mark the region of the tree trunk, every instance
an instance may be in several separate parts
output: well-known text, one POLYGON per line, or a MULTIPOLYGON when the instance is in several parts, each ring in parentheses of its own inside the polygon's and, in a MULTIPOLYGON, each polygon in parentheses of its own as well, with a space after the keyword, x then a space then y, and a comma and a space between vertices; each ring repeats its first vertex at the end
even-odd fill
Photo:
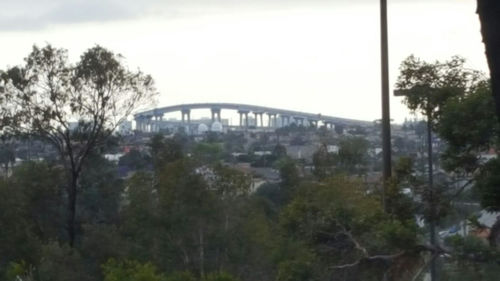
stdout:
POLYGON ((71 180, 70 184, 68 188, 68 223, 67 227, 68 229, 69 243, 70 247, 74 247, 75 240, 76 234, 76 209, 77 189, 78 175, 72 173, 71 180))
POLYGON ((500 121, 500 1, 496 0, 477 0, 477 11, 481 24, 481 30, 483 41, 485 45, 486 56, 490 70, 492 93, 495 101, 497 117, 500 121))
POLYGON ((204 250, 204 235, 202 227, 199 227, 199 249, 200 267, 200 275, 201 279, 203 279, 205 275, 204 264, 204 259, 205 255, 204 250))

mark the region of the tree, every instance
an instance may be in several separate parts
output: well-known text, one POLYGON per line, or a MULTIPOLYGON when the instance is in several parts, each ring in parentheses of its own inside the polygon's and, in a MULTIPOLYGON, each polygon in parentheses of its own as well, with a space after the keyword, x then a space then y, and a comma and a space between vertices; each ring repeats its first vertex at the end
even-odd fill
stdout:
POLYGON ((490 71, 492 93, 496 106, 496 114, 498 119, 500 120, 500 52, 497 50, 500 50, 500 3, 495 0, 477 0, 477 11, 481 24, 481 30, 483 41, 485 45, 486 56, 490 71))
POLYGON ((365 138, 361 137, 352 137, 350 138, 345 138, 340 141, 339 145, 338 160, 338 164, 341 171, 362 173, 363 169, 361 165, 365 164, 368 155, 367 154, 369 146, 368 142, 365 138))
POLYGON ((117 261, 113 259, 109 259, 106 263, 102 265, 102 269, 104 277, 104 281, 159 281, 166 280, 162 274, 158 273, 156 267, 150 263, 143 264, 136 261, 131 260, 117 261))
POLYGON ((115 165, 98 154, 92 153, 88 158, 84 166, 80 181, 81 192, 77 201, 78 213, 79 217, 77 221, 86 224, 104 224, 102 223, 112 224, 117 222, 119 217, 119 212, 124 188, 123 181, 118 178, 118 173, 115 165))
POLYGON ((1 138, 0 151, 0 164, 4 165, 4 170, 5 176, 8 176, 10 166, 11 166, 15 163, 15 159, 16 157, 14 145, 12 139, 8 139, 3 137, 1 138))
POLYGON ((147 170, 151 165, 151 157, 150 157, 144 153, 138 150, 133 148, 127 153, 121 157, 120 157, 118 165, 121 166, 125 166, 133 170, 147 170))
POLYGON ((183 153, 183 146, 178 138, 173 138, 165 139, 163 135, 159 134, 155 134, 151 139, 149 145, 151 149, 151 156, 155 169, 161 169, 168 163, 170 163, 180 159, 184 156, 183 153))
MULTIPOLYGON (((428 179, 428 185, 424 192, 424 197, 428 205, 428 216, 425 218, 429 221, 430 231, 430 239, 431 245, 435 246, 436 242, 435 223, 438 219, 439 214, 438 209, 439 202, 443 198, 439 198, 437 190, 433 185, 433 178, 432 127, 440 120, 443 108, 448 101, 452 99, 462 97, 469 93, 474 92, 480 83, 481 77, 480 72, 469 70, 464 67, 465 59, 456 56, 443 63, 437 61, 433 63, 429 63, 421 60, 412 55, 402 62, 400 69, 400 73, 396 85, 396 94, 404 96, 404 102, 410 110, 420 113, 427 117, 428 179)), ((435 281, 436 269, 436 264, 433 259, 431 266, 431 279, 435 281)))
POLYGON ((138 107, 150 102, 155 95, 152 78, 139 71, 130 71, 124 66, 122 57, 100 46, 96 46, 86 51, 81 57, 79 62, 73 65, 68 62, 67 51, 48 45, 42 48, 34 46, 32 51, 25 60, 25 66, 9 69, 4 88, 7 98, 3 100, 3 107, 12 109, 9 116, 4 117, 5 122, 14 132, 40 136, 50 142, 59 152, 61 161, 67 172, 68 183, 67 187, 68 209, 67 229, 70 246, 74 246, 76 223, 76 204, 80 186, 79 181, 83 166, 89 154, 103 146, 118 125, 122 122, 138 107))
POLYGON ((443 62, 436 61, 432 63, 426 62, 412 55, 401 62, 400 73, 396 83, 396 95, 400 95, 404 96, 403 104, 404 102, 410 110, 420 113, 425 116, 429 116, 434 121, 438 121, 443 106, 450 98, 463 96, 474 91, 482 81, 482 73, 465 68, 465 59, 458 56, 453 56, 450 60, 443 62))
POLYGON ((333 175, 333 169, 339 158, 333 155, 333 153, 329 153, 326 144, 322 144, 314 153, 312 159, 314 167, 314 171, 313 172, 316 177, 321 180, 328 177, 333 175))
MULTIPOLYGON (((352 280, 382 280, 380 276, 386 274, 396 276, 417 264, 418 254, 415 250, 417 242, 417 230, 413 219, 406 220, 400 220, 385 213, 377 197, 367 194, 366 189, 360 182, 350 180, 346 177, 334 177, 321 182, 307 183, 300 187, 292 201, 288 204, 280 215, 280 224, 286 236, 295 241, 301 241, 306 245, 310 245, 308 254, 302 253, 302 257, 311 256, 307 259, 295 259, 296 267, 289 269, 293 274, 280 274, 280 280, 304 280, 294 276, 329 276, 328 280, 342 280, 340 272, 347 269, 352 280), (311 264, 316 264, 317 268, 312 267, 311 264), (285 279, 281 276, 290 276, 285 279), (412 259, 412 263, 407 262, 412 259)), ((305 280, 314 280, 314 278, 309 277, 305 280)))
POLYGON ((90 281, 92 280, 91 276, 87 275, 86 267, 83 258, 77 249, 66 244, 60 244, 56 242, 53 242, 42 246, 42 255, 43 259, 41 259, 37 269, 39 278, 40 281, 54 281, 75 280, 90 281))

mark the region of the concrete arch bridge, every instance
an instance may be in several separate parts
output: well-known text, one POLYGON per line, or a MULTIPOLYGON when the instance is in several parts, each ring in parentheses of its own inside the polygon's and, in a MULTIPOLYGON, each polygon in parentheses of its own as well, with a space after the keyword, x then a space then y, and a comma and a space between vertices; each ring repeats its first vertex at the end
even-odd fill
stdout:
POLYGON ((134 114, 134 120, 136 124, 136 130, 144 132, 155 132, 159 130, 164 122, 163 118, 166 113, 179 112, 181 122, 188 126, 191 124, 191 111, 199 109, 209 109, 211 113, 212 122, 221 122, 222 118, 222 111, 236 111, 239 115, 239 124, 235 127, 245 128, 249 128, 249 114, 253 115, 253 125, 257 128, 280 128, 294 123, 298 125, 320 126, 322 124, 328 128, 332 128, 336 125, 341 125, 347 127, 360 125, 364 126, 372 124, 371 122, 310 113, 254 105, 231 103, 194 103, 190 104, 184 104, 162 107, 144 111, 134 114), (266 117, 266 122, 264 122, 264 114, 266 117))

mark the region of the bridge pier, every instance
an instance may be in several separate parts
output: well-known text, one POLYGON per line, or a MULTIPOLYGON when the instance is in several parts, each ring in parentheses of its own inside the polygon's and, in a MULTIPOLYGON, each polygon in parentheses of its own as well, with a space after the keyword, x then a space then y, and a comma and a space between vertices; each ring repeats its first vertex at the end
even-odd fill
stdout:
POLYGON ((290 125, 290 116, 286 115, 280 115, 281 119, 281 127, 284 127, 290 125))
POLYGON ((248 125, 248 117, 249 111, 241 110, 238 111, 238 112, 240 116, 240 127, 248 127, 249 123, 248 125), (245 117, 244 120, 243 119, 243 115, 245 117), (245 122, 243 124, 243 121, 245 122), (244 124, 245 124, 246 125, 242 125, 244 124))
POLYGON ((142 124, 141 123, 141 119, 140 121, 141 117, 140 116, 136 116, 134 119, 135 123, 135 129, 136 131, 140 131, 141 129, 142 124))
POLYGON ((143 132, 147 132, 147 133, 151 132, 152 122, 152 117, 154 116, 149 115, 148 116, 144 116, 144 119, 147 121, 143 124, 145 125, 143 132))
POLYGON ((304 124, 304 118, 300 117, 298 117, 294 116, 293 119, 294 119, 297 126, 303 126, 304 124))
POLYGON ((152 132, 158 132, 160 131, 160 127, 162 119, 163 119, 163 115, 157 114, 152 117, 153 119, 153 121, 151 129, 152 132))
POLYGON ((324 124, 326 128, 331 130, 332 129, 336 128, 335 127, 334 123, 330 121, 323 121, 324 124))
POLYGON ((216 121, 221 122, 221 109, 219 108, 211 108, 212 119, 212 123, 216 121))
POLYGON ((318 120, 313 120, 309 119, 308 121, 310 126, 316 128, 318 127, 318 120))
POLYGON ((273 113, 267 113, 268 117, 268 126, 269 128, 274 127, 276 127, 277 123, 276 125, 277 121, 276 123, 277 114, 273 113))
POLYGON ((255 117, 255 127, 259 127, 259 118, 260 120, 260 127, 264 127, 263 116, 263 112, 253 112, 255 117))
POLYGON ((190 109, 182 109, 181 111, 181 115, 182 123, 186 123, 186 121, 189 125, 191 119, 190 116, 190 109))

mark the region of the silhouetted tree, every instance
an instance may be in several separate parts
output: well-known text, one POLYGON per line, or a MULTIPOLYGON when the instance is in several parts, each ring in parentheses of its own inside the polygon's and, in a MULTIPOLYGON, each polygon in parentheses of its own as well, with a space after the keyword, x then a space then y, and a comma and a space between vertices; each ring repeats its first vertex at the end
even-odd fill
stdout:
POLYGON ((152 78, 139 71, 135 72, 130 71, 123 65, 122 57, 100 46, 95 46, 84 53, 77 64, 73 65, 68 62, 67 51, 48 45, 42 48, 35 46, 22 67, 16 67, 6 72, 8 76, 3 75, 3 90, 5 99, 2 100, 2 108, 7 108, 9 114, 3 118, 7 126, 15 132, 37 135, 49 141, 57 150, 68 177, 67 194, 68 217, 67 228, 70 245, 73 246, 75 239, 75 222, 77 195, 79 191, 79 181, 83 166, 90 153, 104 146, 116 127, 128 117, 134 109, 151 101, 155 94, 152 78))

